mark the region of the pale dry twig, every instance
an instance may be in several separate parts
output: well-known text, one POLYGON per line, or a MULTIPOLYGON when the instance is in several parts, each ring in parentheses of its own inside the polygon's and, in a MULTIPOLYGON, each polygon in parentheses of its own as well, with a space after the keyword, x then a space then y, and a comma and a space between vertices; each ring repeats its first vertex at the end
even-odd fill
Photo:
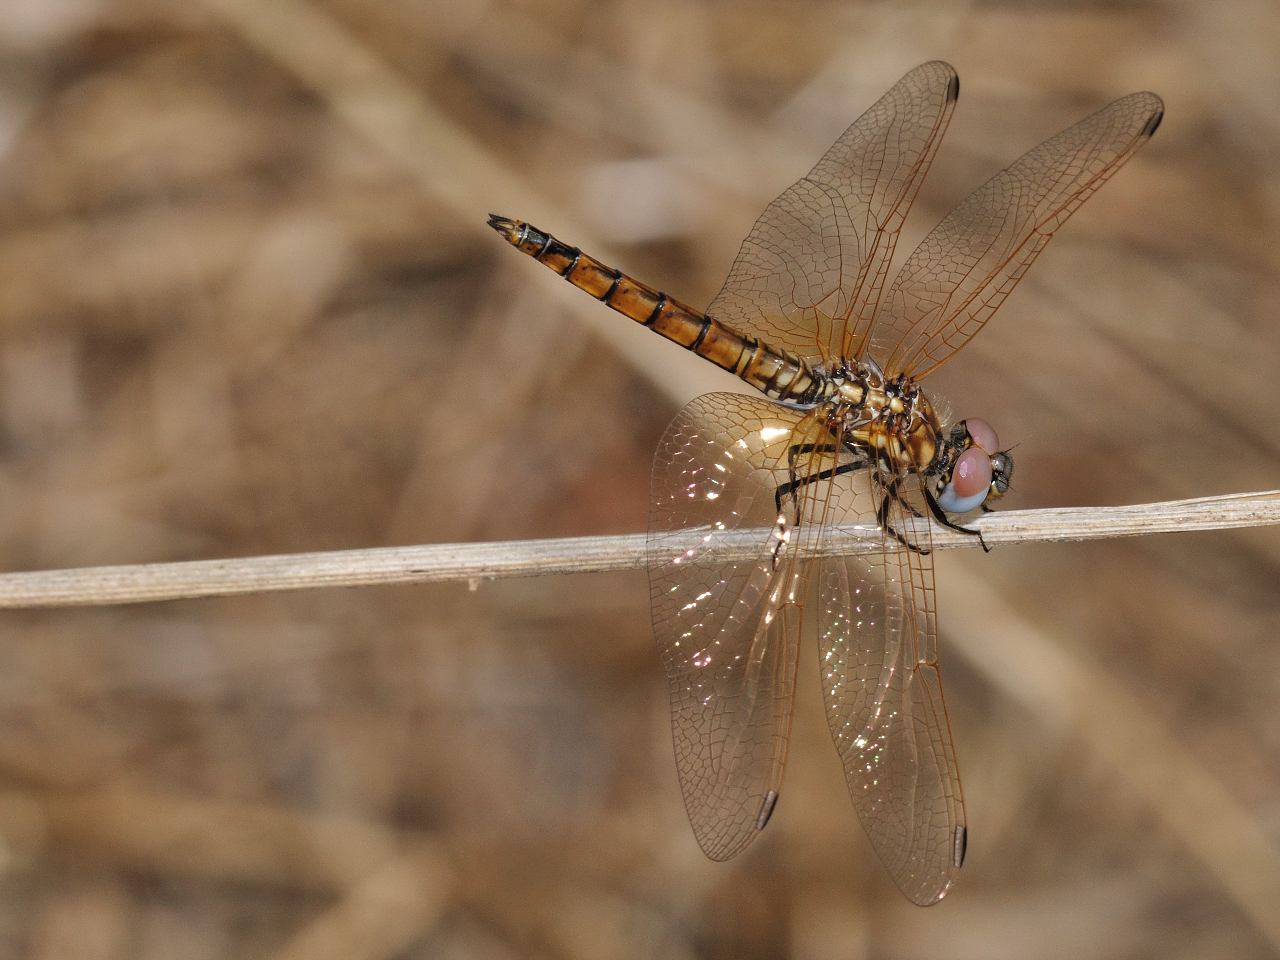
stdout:
MULTIPOLYGON (((290 590, 422 582, 466 582, 536 575, 597 572, 643 568, 647 560, 644 534, 461 544, 443 544, 166 563, 23 572, 0 575, 0 608, 109 605, 290 590)), ((1262 492, 1113 507, 1059 508, 991 513, 975 521, 988 544, 1099 539, 1170 532, 1187 532, 1280 524, 1280 491, 1262 492)), ((871 527, 840 527, 823 548, 832 553, 855 553, 878 549, 879 537, 871 527)), ((934 527, 933 544, 940 548, 978 545, 977 538, 934 527)), ((754 556, 763 538, 740 530, 729 543, 744 559, 754 556)), ((728 559, 730 555, 719 551, 716 559, 728 559)))

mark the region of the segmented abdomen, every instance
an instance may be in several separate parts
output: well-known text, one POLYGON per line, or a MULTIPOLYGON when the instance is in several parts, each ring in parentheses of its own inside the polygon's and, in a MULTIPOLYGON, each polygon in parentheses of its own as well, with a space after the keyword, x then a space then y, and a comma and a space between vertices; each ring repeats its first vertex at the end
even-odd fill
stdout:
POLYGON ((830 391, 826 381, 816 376, 809 364, 797 356, 737 332, 718 321, 564 243, 528 223, 491 214, 489 224, 509 242, 606 305, 737 376, 772 398, 799 404, 810 404, 826 398, 830 391))

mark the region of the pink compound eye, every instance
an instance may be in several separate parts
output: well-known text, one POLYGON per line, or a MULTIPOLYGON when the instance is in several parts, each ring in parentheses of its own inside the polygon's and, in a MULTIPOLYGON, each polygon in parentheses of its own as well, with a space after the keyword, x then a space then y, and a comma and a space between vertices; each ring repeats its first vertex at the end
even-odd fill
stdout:
POLYGON ((992 479, 992 469, 989 455, 978 447, 969 447, 957 459, 952 472, 951 483, 955 493, 959 498, 968 498, 980 494, 990 486, 992 479))
POLYGON ((992 456, 1000 451, 998 437, 991 425, 983 420, 975 418, 969 418, 964 421, 965 428, 975 445, 981 448, 992 456))

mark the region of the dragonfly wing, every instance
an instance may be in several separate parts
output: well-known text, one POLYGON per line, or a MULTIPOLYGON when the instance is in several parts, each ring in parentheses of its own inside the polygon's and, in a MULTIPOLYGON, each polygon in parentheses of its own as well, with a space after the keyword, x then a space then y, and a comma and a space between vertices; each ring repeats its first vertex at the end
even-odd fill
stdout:
MULTIPOLYGON (((891 534, 878 552, 845 557, 823 556, 817 562, 821 680, 828 723, 843 766, 853 804, 877 854, 901 890, 916 904, 927 905, 942 899, 958 874, 967 836, 962 794, 937 660, 932 555, 904 548, 891 534)), ((841 509, 853 516, 873 518, 880 497, 864 473, 837 479, 841 509)), ((895 531, 910 530, 918 548, 930 550, 926 524, 909 525, 908 514, 899 501, 892 501, 887 520, 895 531)))
POLYGON ((792 185, 766 208, 744 241, 722 290, 708 308, 708 313, 736 329, 804 357, 835 358, 861 356, 864 345, 860 342, 874 315, 898 232, 948 123, 958 91, 958 78, 950 65, 936 61, 921 65, 906 75, 843 133, 807 176, 792 185))
POLYGON ((750 396, 722 393, 702 396, 685 407, 668 428, 655 455, 648 547, 654 632, 669 681, 675 754, 685 805, 698 842, 710 859, 725 860, 740 852, 766 824, 778 796, 786 754, 792 710, 799 625, 796 527, 802 522, 797 497, 784 497, 779 511, 776 491, 789 480, 789 452, 793 446, 813 446, 820 440, 817 418, 750 396))
POLYGON ((1013 289, 1057 229, 1151 137, 1163 116, 1163 103, 1154 93, 1142 92, 1126 96, 1032 149, 965 199, 927 235, 900 270, 880 307, 874 330, 876 341, 886 347, 883 367, 889 375, 905 374, 919 380, 948 359, 977 333, 1013 289))

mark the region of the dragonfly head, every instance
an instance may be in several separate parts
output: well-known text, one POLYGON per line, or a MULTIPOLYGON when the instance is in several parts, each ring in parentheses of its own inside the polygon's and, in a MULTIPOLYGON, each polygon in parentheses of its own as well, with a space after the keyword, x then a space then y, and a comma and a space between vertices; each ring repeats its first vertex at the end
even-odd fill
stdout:
POLYGON ((1007 493, 1011 483, 1014 467, 1012 455, 1006 450, 1000 450, 997 434, 986 421, 972 418, 960 422, 952 430, 946 442, 945 465, 940 478, 937 495, 938 505, 948 513, 966 513, 1007 493))

